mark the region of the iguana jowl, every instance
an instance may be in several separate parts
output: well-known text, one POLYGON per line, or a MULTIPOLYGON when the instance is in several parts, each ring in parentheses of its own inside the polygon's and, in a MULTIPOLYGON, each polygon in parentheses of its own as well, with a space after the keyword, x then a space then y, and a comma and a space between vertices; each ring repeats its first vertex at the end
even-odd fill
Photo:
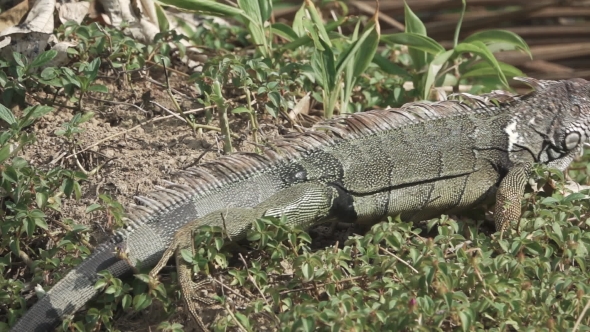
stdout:
MULTIPOLYGON (((17 322, 12 331, 46 331, 57 324, 62 316, 74 313, 96 294, 94 287, 98 272, 106 269, 116 276, 131 273, 129 262, 144 268, 158 264, 150 275, 155 275, 169 257, 182 248, 190 248, 192 231, 200 225, 223 225, 232 239, 242 239, 255 219, 265 215, 286 215, 290 224, 304 227, 335 219, 370 225, 390 215, 401 215, 402 220, 423 220, 445 213, 454 213, 497 200, 495 216, 497 230, 503 231, 520 216, 520 201, 532 164, 538 163, 565 170, 590 136, 590 83, 580 79, 563 81, 541 81, 527 78, 522 80, 534 87, 534 92, 521 97, 499 92, 477 97, 469 96, 463 101, 446 101, 434 103, 410 103, 399 109, 372 111, 328 121, 316 126, 314 131, 285 137, 273 143, 273 147, 262 154, 234 154, 190 170, 185 175, 188 185, 171 184, 148 197, 138 197, 144 205, 134 207, 129 215, 129 228, 121 231, 57 284, 17 322), (124 249, 129 260, 120 260, 116 253, 124 249)), ((180 281, 188 307, 198 322, 191 300, 196 286, 183 259, 177 259, 180 281)))

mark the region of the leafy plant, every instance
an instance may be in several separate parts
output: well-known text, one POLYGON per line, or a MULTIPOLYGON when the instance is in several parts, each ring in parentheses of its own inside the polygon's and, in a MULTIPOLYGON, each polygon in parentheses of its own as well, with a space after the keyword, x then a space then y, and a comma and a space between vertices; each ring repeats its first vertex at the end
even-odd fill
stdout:
MULTIPOLYGON (((422 22, 411 10, 405 3, 406 32, 381 36, 381 41, 391 45, 408 45, 408 53, 412 61, 413 81, 416 95, 422 99, 429 99, 430 91, 433 86, 450 85, 458 85, 461 79, 488 76, 497 77, 501 85, 509 87, 506 77, 524 76, 520 70, 510 65, 496 61, 492 51, 502 48, 510 47, 524 51, 531 56, 528 46, 522 38, 512 32, 504 30, 488 30, 475 33, 468 37, 461 43, 457 42, 461 21, 458 22, 455 34, 455 44, 453 50, 447 50, 437 42, 427 36, 426 28, 422 22), (472 58, 464 58, 464 54, 472 54, 472 58)), ((386 68, 387 64, 381 59, 380 63, 386 68)), ((463 13, 465 9, 465 1, 463 1, 463 13)))

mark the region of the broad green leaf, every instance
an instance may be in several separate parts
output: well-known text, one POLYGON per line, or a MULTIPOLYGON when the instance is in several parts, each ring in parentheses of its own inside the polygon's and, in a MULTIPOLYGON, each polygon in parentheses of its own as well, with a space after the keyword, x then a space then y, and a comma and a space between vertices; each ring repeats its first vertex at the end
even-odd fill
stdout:
POLYGON ((108 88, 105 86, 101 84, 93 84, 88 87, 88 91, 98 92, 105 93, 109 93, 108 88))
POLYGON ((95 203, 90 205, 85 209, 85 213, 89 213, 100 209, 102 208, 100 204, 95 203))
POLYGON ((193 261, 193 255, 191 251, 187 249, 182 249, 180 252, 181 255, 185 262, 190 263, 194 262, 193 261))
POLYGON ((98 72, 101 62, 100 58, 95 58, 94 60, 90 62, 84 71, 84 75, 85 73, 87 78, 88 82, 91 82, 95 80, 98 74, 98 72))
POLYGON ((426 36, 427 32, 426 27, 420 19, 410 8, 404 0, 404 18, 405 22, 406 32, 414 33, 426 36))
POLYGON ((294 32, 300 37, 306 36, 306 33, 305 28, 302 23, 304 18, 306 15, 305 3, 303 3, 300 8, 296 13, 293 20, 292 27, 294 32))
POLYGON ((365 31, 361 35, 358 40, 352 43, 344 52, 339 55, 338 61, 336 65, 336 77, 339 77, 342 72, 349 61, 354 61, 356 54, 370 34, 375 29, 375 25, 369 25, 365 31))
POLYGON ((196 12, 203 14, 207 14, 217 16, 242 16, 244 12, 243 10, 238 8, 220 3, 215 1, 207 0, 159 0, 155 2, 165 5, 196 12))
POLYGON ((23 219, 23 226, 28 236, 30 236, 34 233, 36 226, 35 219, 33 218, 28 217, 23 219))
POLYGON ((427 100, 430 94, 431 87, 434 85, 437 75, 441 69, 448 60, 454 53, 453 49, 442 53, 438 54, 428 66, 428 70, 426 75, 423 93, 422 98, 423 100, 427 100))
POLYGON ((41 228, 45 230, 48 230, 48 226, 45 220, 46 219, 40 218, 34 218, 34 221, 36 226, 41 228))
POLYGON ((504 43, 512 45, 528 54, 532 59, 532 55, 530 49, 526 42, 519 36, 511 31, 503 30, 484 30, 486 31, 477 32, 473 34, 466 38, 463 42, 470 43, 474 41, 478 41, 487 44, 500 43, 504 43))
MULTIPOLYGON (((94 112, 90 111, 87 112, 82 114, 81 114, 77 121, 78 124, 86 122, 92 118, 95 114, 94 112)), ((80 114, 79 112, 78 114, 80 114)))
MULTIPOLYGON (((282 49, 287 50, 292 50, 300 46, 306 45, 312 42, 312 38, 305 32, 304 35, 296 40, 287 44, 282 47, 282 49)), ((326 24, 325 29, 328 32, 332 31, 343 24, 346 20, 346 18, 341 18, 337 21, 333 21, 326 24)), ((308 18, 303 18, 300 23, 303 28, 305 26, 304 22, 309 22, 308 18)), ((295 27, 295 22, 294 24, 294 31, 298 33, 298 31, 295 27)), ((317 37, 317 33, 315 36, 317 37)))
POLYGON ((49 50, 42 53, 34 59, 30 65, 31 68, 34 68, 42 66, 54 59, 57 54, 57 51, 53 50, 49 50))
MULTIPOLYGON (((345 61, 341 65, 345 73, 345 81, 344 92, 342 95, 341 108, 341 112, 348 112, 348 103, 351 97, 352 91, 358 77, 363 74, 372 61, 378 46, 380 34, 380 27, 378 21, 377 12, 367 24, 359 37, 358 32, 359 23, 353 34, 353 40, 355 40, 348 50, 340 56, 339 60, 345 61), (346 58, 342 56, 347 54, 346 58)), ((338 73, 339 65, 337 65, 337 77, 338 73)))
MULTIPOLYGON (((466 72, 461 74, 461 78, 497 76, 497 72, 495 68, 491 66, 489 62, 482 61, 470 67, 466 72)), ((525 76, 523 72, 517 68, 511 65, 502 62, 498 62, 499 67, 506 77, 520 77, 525 76)))
POLYGON ((324 51, 324 47, 323 46, 321 42, 320 44, 320 38, 315 24, 311 21, 307 19, 304 19, 302 23, 307 30, 308 34, 311 38, 313 41, 315 48, 320 51, 324 51))
POLYGON ((164 10, 160 4, 158 3, 154 3, 156 14, 158 21, 158 25, 160 29, 160 31, 169 31, 170 24, 167 16, 164 10))
POLYGON ((273 8, 271 0, 258 0, 258 5, 260 10, 261 18, 263 22, 269 20, 271 16, 273 8))
POLYGON ((250 113, 250 110, 248 108, 244 107, 239 107, 234 109, 230 112, 235 114, 244 113, 250 113))
POLYGON ((334 86, 336 78, 336 73, 334 59, 334 55, 331 48, 324 42, 320 39, 318 41, 324 50, 317 49, 312 56, 312 66, 317 76, 318 72, 320 74, 318 77, 321 81, 322 88, 325 90, 331 91, 334 86))
POLYGON ((6 145, 0 149, 0 163, 2 163, 11 156, 11 154, 14 150, 14 145, 12 144, 8 144, 6 145))
POLYGON ((321 18, 315 6, 311 0, 305 0, 305 5, 308 12, 311 18, 311 20, 317 28, 318 34, 321 40, 322 39, 329 47, 333 47, 332 46, 330 39, 324 26, 324 23, 321 18))
POLYGON ((413 33, 395 33, 397 34, 382 35, 380 40, 386 43, 396 45, 394 44, 399 44, 406 45, 411 48, 426 52, 430 54, 436 55, 445 51, 444 47, 430 37, 425 36, 413 33))
POLYGON ((368 24, 364 31, 369 30, 366 38, 364 41, 360 41, 361 43, 359 50, 355 56, 353 77, 359 77, 366 69, 372 61, 377 49, 379 43, 380 37, 380 27, 377 15, 377 12, 374 17, 368 24), (373 28, 371 30, 371 24, 373 24, 373 28))
MULTIPOLYGON (((404 0, 404 6, 405 32, 408 33, 413 33, 417 35, 426 36, 427 32, 425 26, 419 18, 410 8, 404 0)), ((416 49, 409 49, 408 51, 412 59, 413 63, 415 69, 419 70, 425 66, 427 62, 427 55, 424 50, 418 48, 416 49)))
POLYGON ((461 322, 461 327, 463 331, 468 332, 466 331, 471 331, 473 323, 473 315, 471 311, 472 310, 461 310, 459 311, 459 315, 461 322))
POLYGON ((10 125, 12 125, 16 123, 17 122, 16 119, 13 114, 8 108, 1 104, 0 105, 0 119, 1 119, 10 125))
POLYGON ((130 308, 132 302, 132 298, 130 294, 125 294, 122 299, 121 303, 124 310, 130 308))
POLYGON ((45 218, 45 214, 40 210, 38 209, 34 209, 29 212, 29 216, 33 218, 45 218))
POLYGON ((15 61, 18 66, 23 67, 25 66, 25 59, 23 54, 17 52, 13 52, 13 57, 15 61))
POLYGON ((19 124, 20 128, 23 128, 29 126, 36 119, 37 119, 50 112, 53 111, 53 108, 49 106, 43 105, 38 105, 31 107, 27 107, 24 111, 25 115, 20 119, 19 124))
POLYGON ((18 238, 16 238, 10 240, 9 246, 11 250, 16 257, 19 257, 20 253, 20 242, 18 238))
POLYGON ((299 37, 292 28, 285 24, 281 23, 276 23, 271 26, 271 32, 283 38, 289 42, 293 42, 293 41, 298 39, 299 37))
MULTIPOLYGON (((238 0, 238 5, 244 12, 243 16, 250 20, 250 23, 256 24, 257 26, 261 27, 260 25, 263 21, 261 12, 258 1, 254 0, 238 0)), ((254 38, 253 35, 254 40, 259 39, 259 37, 254 38)), ((265 0, 260 0, 263 1, 265 0)))
POLYGON ((152 303, 152 299, 146 293, 142 293, 135 296, 133 300, 133 306, 134 310, 139 311, 148 307, 152 303))
POLYGON ((484 43, 477 41, 470 43, 466 43, 464 42, 457 45, 454 49, 455 53, 458 55, 462 53, 472 53, 480 57, 484 60, 488 62, 494 69, 499 77, 501 82, 507 87, 509 86, 506 78, 493 54, 489 51, 484 43))
POLYGON ((407 78, 411 78, 410 74, 400 66, 392 62, 388 59, 378 53, 374 55, 374 56, 372 61, 380 67, 386 73, 391 75, 395 75, 407 78))

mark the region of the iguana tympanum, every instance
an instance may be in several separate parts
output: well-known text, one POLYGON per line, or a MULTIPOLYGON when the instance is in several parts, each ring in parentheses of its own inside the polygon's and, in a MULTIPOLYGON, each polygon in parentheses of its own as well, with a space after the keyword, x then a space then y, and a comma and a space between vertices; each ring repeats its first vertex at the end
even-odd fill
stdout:
MULTIPOLYGON (((521 80, 534 87, 534 92, 521 96, 500 92, 479 96, 464 96, 463 101, 451 101, 410 103, 398 109, 371 111, 321 123, 312 131, 281 138, 262 154, 233 154, 192 169, 185 174, 187 186, 172 183, 148 197, 137 197, 143 205, 134 207, 129 214, 129 224, 53 287, 17 323, 11 331, 48 331, 64 316, 72 314, 97 293, 94 287, 98 272, 106 270, 119 277, 134 271, 130 263, 143 268, 156 266, 150 275, 155 276, 169 257, 182 248, 191 248, 193 230, 202 225, 222 225, 232 239, 243 238, 254 220, 262 216, 287 216, 290 224, 306 227, 334 219, 370 225, 394 215, 400 215, 402 220, 423 220, 447 213, 454 213, 497 200, 495 213, 496 229, 502 232, 520 217, 520 201, 532 165, 536 163, 564 170, 581 150, 590 133, 590 84, 584 80, 546 81, 525 78, 521 80), (120 259, 120 250, 125 250, 128 259, 120 259)), ((196 288, 190 271, 183 259, 177 259, 181 287, 190 310, 198 321, 192 299, 196 288)))

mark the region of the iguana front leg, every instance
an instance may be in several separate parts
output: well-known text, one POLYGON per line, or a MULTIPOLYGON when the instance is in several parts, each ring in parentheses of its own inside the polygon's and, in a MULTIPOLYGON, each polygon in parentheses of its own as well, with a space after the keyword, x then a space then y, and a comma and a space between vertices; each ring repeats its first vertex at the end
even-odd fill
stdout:
POLYGON ((290 226, 301 226, 306 227, 325 220, 329 217, 334 200, 338 197, 338 192, 335 188, 319 183, 304 183, 280 191, 257 206, 250 208, 229 208, 225 210, 214 212, 185 225, 176 233, 172 243, 154 269, 150 272, 150 276, 155 278, 158 273, 172 255, 175 254, 179 281, 183 295, 184 302, 194 321, 200 328, 207 331, 198 314, 195 299, 208 304, 209 300, 195 294, 203 285, 192 281, 192 267, 182 257, 180 253, 183 249, 190 249, 194 256, 194 242, 192 238, 193 232, 203 225, 217 226, 222 227, 231 240, 240 240, 244 238, 256 219, 265 216, 286 216, 290 226))
POLYGON ((514 166, 508 173, 501 182, 496 195, 496 204, 494 218, 496 231, 500 231, 502 237, 505 230, 510 226, 512 222, 516 221, 520 218, 521 212, 521 202, 531 169, 532 165, 529 163, 522 163, 514 166))

